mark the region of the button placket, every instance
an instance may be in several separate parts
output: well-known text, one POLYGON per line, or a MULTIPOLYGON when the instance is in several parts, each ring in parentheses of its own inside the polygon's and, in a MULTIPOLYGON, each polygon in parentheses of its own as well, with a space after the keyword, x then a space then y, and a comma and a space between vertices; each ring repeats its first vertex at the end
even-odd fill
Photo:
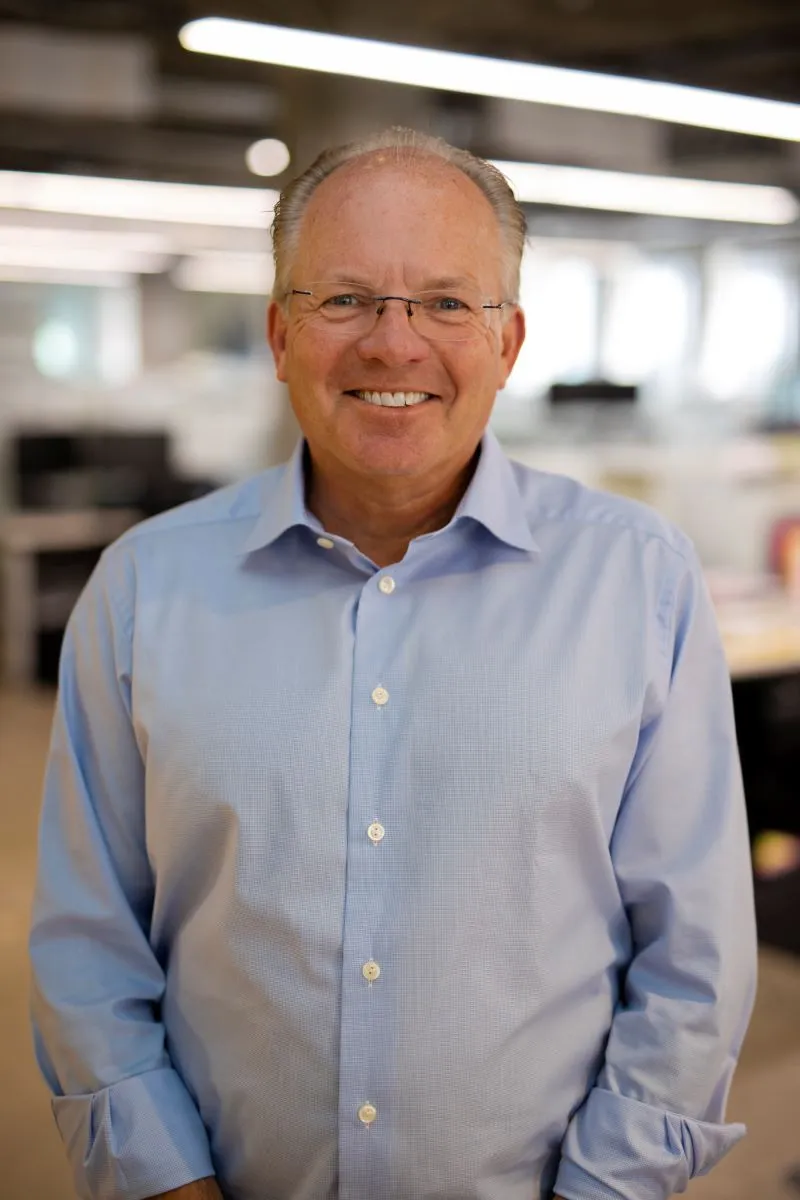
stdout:
POLYGON ((377 1107, 380 1096, 375 1094, 389 1065, 381 1024, 391 997, 391 939, 386 940, 381 913, 385 912, 384 894, 391 881, 394 859, 389 849, 392 825, 382 805, 394 803, 393 787, 386 788, 384 772, 391 762, 396 700, 403 695, 394 688, 397 639, 403 629, 406 600, 396 579, 380 571, 364 583, 355 612, 348 866, 348 920, 344 935, 344 975, 342 983, 342 1034, 340 1042, 340 1193, 349 1200, 372 1194, 387 1194, 374 1184, 384 1170, 384 1139, 391 1136, 388 1112, 377 1107))

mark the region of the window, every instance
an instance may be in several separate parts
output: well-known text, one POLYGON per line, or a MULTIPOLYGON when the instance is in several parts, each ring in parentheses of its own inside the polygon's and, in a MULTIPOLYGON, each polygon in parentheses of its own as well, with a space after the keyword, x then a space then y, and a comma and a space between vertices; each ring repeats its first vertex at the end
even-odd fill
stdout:
POLYGON ((613 275, 610 282, 600 366, 604 375, 615 382, 648 385, 657 390, 667 388, 684 367, 690 347, 692 292, 690 272, 681 264, 635 258, 613 275))
POLYGON ((544 391, 551 383, 580 381, 596 373, 599 287, 599 272, 592 260, 570 249, 556 247, 527 248, 523 258, 521 282, 521 303, 526 315, 527 329, 526 339, 506 391, 525 400, 544 391))
POLYGON ((726 400, 759 398, 770 388, 776 377, 796 353, 797 298, 796 285, 779 260, 752 255, 729 248, 719 248, 709 256, 707 275, 707 315, 700 357, 699 372, 701 385, 713 399, 726 400))

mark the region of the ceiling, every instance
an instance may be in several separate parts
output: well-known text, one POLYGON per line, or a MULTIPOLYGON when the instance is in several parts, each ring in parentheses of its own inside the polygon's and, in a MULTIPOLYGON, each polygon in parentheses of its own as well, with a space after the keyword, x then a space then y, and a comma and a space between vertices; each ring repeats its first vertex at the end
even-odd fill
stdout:
POLYGON ((253 140, 267 136, 282 137, 294 155, 290 172, 303 166, 325 144, 389 123, 418 124, 495 158, 528 155, 552 161, 706 174, 800 187, 800 146, 685 127, 660 127, 657 146, 638 118, 588 118, 568 110, 530 115, 531 107, 346 79, 192 54, 182 50, 176 34, 184 23, 199 16, 222 15, 434 47, 684 83, 800 103, 800 4, 795 0, 587 0, 407 0, 389 4, 371 0, 237 0, 0 0, 0 168, 253 185, 243 154, 253 140))

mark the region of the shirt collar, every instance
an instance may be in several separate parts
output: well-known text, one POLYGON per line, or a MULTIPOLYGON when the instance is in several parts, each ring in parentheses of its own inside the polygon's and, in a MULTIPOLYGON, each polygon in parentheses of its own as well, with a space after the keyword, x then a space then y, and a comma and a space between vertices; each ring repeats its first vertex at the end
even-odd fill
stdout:
POLYGON ((270 545, 289 529, 295 526, 303 525, 319 533, 323 532, 319 521, 307 508, 305 502, 305 481, 304 466, 305 440, 300 437, 289 460, 281 466, 274 468, 265 477, 265 485, 262 489, 262 504, 261 511, 243 546, 244 553, 249 553, 270 545))
MULTIPOLYGON (((537 551, 538 547, 531 533, 513 468, 493 432, 487 428, 481 441, 481 453, 474 475, 450 524, 469 517, 483 526, 500 541, 524 551, 537 551)), ((275 488, 264 489, 262 509, 243 546, 244 553, 249 553, 271 544, 290 528, 302 525, 321 535, 324 531, 320 522, 307 508, 305 501, 305 440, 300 438, 290 459, 270 476, 275 488)))
POLYGON ((533 537, 513 467, 492 431, 487 428, 481 441, 481 453, 476 470, 453 519, 471 518, 482 525, 499 540, 517 549, 536 552, 539 548, 533 537))

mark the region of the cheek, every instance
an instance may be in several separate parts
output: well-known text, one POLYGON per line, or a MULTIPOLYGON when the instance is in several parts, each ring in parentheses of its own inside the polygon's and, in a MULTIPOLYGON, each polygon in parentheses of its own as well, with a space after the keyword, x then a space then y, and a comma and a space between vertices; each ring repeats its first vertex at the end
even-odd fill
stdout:
POLYGON ((494 386, 498 377, 499 351, 496 345, 481 342, 473 345, 466 345, 446 363, 450 374, 456 380, 461 391, 481 391, 489 385, 494 386))
POLYGON ((338 348, 304 335, 305 331, 301 329, 295 335, 287 346, 287 373, 289 382, 302 379, 304 387, 324 385, 336 365, 339 355, 338 348))

